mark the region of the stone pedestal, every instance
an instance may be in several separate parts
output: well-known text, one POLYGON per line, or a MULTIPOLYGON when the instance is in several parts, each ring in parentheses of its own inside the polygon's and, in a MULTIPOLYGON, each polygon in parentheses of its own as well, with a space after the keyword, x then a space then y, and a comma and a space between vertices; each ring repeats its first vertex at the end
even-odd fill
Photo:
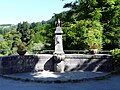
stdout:
POLYGON ((56 26, 55 37, 55 52, 54 53, 64 54, 63 48, 62 35, 63 32, 60 26, 58 26, 57 28, 56 26))
POLYGON ((58 72, 56 71, 60 72, 64 72, 64 67, 65 67, 64 63, 65 55, 63 49, 62 35, 63 32, 60 26, 60 21, 58 18, 57 25, 55 33, 55 50, 53 54, 54 60, 54 71, 58 72))

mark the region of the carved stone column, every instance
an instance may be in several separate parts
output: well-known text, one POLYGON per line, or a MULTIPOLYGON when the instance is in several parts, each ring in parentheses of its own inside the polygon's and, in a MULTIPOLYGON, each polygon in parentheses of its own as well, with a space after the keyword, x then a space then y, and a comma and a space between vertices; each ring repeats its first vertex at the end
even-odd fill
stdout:
POLYGON ((55 33, 55 50, 53 54, 54 58, 54 71, 60 72, 64 72, 65 64, 64 63, 65 55, 63 49, 62 35, 63 32, 60 26, 61 26, 61 23, 59 19, 58 20, 56 24, 57 25, 55 33))

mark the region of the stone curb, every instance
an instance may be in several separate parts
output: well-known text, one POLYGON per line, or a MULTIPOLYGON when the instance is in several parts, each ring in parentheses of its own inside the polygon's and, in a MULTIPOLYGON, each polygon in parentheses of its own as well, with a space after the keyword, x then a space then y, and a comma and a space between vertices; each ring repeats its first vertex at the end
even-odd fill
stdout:
POLYGON ((91 81, 104 80, 110 78, 112 74, 110 73, 106 74, 108 75, 104 75, 91 78, 86 78, 78 79, 70 80, 72 79, 64 80, 56 80, 52 81, 48 80, 37 80, 26 78, 12 77, 8 75, 1 75, 0 73, 0 77, 2 77, 6 79, 11 79, 16 81, 29 82, 42 83, 50 83, 48 84, 55 83, 59 84, 62 83, 80 83, 84 82, 91 81))

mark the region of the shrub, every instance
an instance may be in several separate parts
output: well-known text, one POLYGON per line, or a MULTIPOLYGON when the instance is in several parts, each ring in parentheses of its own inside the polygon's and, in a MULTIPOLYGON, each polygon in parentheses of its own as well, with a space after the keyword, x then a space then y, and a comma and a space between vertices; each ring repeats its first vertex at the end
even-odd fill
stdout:
POLYGON ((120 67, 120 49, 116 49, 118 48, 114 49, 110 51, 112 55, 113 59, 113 64, 115 69, 119 69, 120 67))

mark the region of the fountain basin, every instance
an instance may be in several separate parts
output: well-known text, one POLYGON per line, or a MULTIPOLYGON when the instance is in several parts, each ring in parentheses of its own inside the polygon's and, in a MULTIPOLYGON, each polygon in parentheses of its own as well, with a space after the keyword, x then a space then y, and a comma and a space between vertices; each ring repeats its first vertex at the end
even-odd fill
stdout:
MULTIPOLYGON (((0 74, 10 74, 19 73, 28 72, 32 72, 45 71, 43 70, 50 71, 54 71, 54 62, 53 55, 51 54, 37 54, 33 55, 27 55, 21 56, 17 55, 5 56, 0 57, 0 74)), ((111 55, 107 54, 95 54, 91 55, 83 54, 65 54, 65 72, 74 71, 80 71, 78 70, 87 71, 91 71, 98 72, 96 71, 108 72, 112 71, 112 60, 111 55)))

